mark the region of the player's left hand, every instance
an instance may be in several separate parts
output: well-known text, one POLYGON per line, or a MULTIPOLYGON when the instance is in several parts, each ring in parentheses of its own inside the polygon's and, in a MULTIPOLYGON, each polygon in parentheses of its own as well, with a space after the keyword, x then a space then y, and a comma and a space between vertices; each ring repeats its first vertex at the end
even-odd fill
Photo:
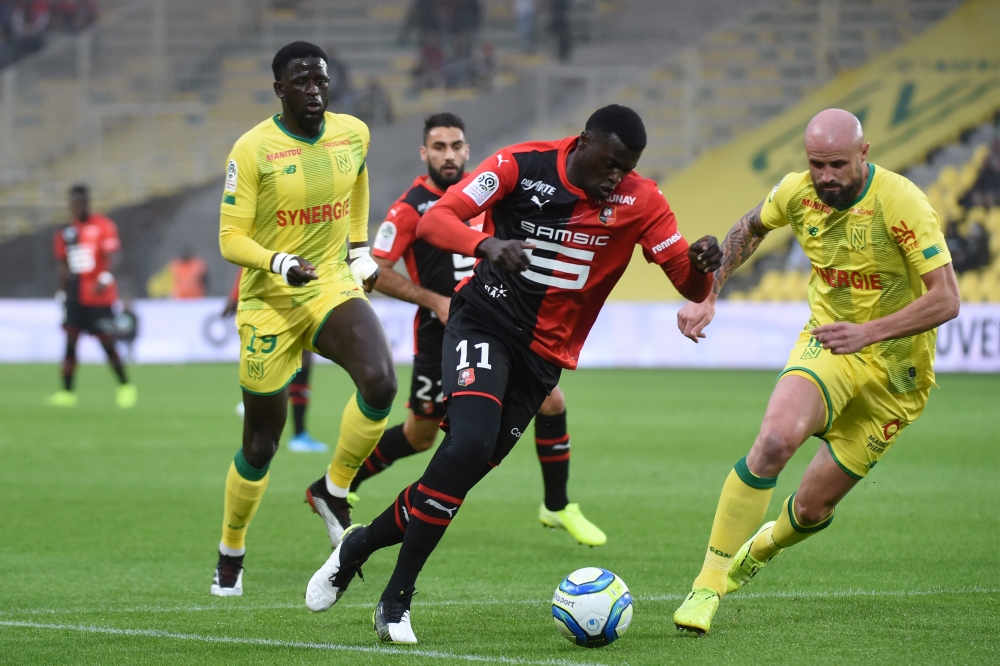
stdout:
POLYGON ((356 246, 349 251, 350 267, 352 275, 356 283, 363 288, 366 293, 370 293, 373 289, 381 273, 381 267, 371 258, 368 246, 356 246))
POLYGON ((690 245, 688 252, 688 256, 689 260, 696 270, 704 274, 712 273, 716 271, 721 264, 722 252, 715 237, 710 235, 706 235, 690 245))
POLYGON ((867 328, 863 325, 847 322, 838 322, 819 326, 809 332, 822 344, 823 348, 830 350, 835 354, 848 354, 858 352, 876 341, 870 338, 867 328))

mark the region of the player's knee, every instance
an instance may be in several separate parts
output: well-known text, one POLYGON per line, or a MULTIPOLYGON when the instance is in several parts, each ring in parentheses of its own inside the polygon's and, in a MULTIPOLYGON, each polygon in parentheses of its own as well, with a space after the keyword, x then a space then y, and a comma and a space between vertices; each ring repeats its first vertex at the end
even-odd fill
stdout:
POLYGON ((809 497, 807 494, 804 498, 799 492, 795 498, 795 504, 794 508, 797 519, 801 524, 808 525, 815 525, 827 519, 832 513, 834 509, 834 505, 824 501, 820 498, 809 497))
POLYGON ((273 459, 278 447, 278 441, 272 434, 265 432, 250 432, 249 436, 245 436, 243 449, 244 457, 250 465, 256 468, 263 468, 273 459))
MULTIPOLYGON (((764 463, 770 467, 777 466, 783 467, 794 454, 801 442, 797 442, 794 438, 779 430, 773 429, 763 429, 760 434, 755 445, 764 463)), ((771 473, 766 476, 773 476, 771 473)))
POLYGON ((384 373, 371 373, 365 377, 358 389, 365 403, 376 409, 385 409, 391 405, 396 395, 398 388, 396 377, 394 372, 384 373))
POLYGON ((565 396, 557 386, 548 397, 547 396, 537 412, 545 416, 555 416, 566 411, 565 396))

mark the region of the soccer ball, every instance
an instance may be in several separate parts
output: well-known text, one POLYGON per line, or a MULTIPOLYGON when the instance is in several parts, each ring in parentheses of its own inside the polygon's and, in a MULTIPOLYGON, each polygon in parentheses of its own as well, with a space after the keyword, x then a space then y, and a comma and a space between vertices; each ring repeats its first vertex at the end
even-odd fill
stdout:
POLYGON ((629 626, 633 615, 632 597, 624 581, 612 572, 597 567, 586 567, 569 574, 559 585, 555 591, 552 603, 552 613, 556 626, 562 635, 579 646, 591 648, 607 645, 618 639, 629 626))

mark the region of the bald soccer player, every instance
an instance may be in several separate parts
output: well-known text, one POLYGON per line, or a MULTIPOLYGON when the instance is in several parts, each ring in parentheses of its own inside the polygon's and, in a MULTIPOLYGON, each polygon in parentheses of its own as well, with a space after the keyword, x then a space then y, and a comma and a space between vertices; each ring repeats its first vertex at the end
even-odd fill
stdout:
POLYGON ((738 461, 723 486, 703 566, 689 595, 673 615, 677 629, 707 633, 722 597, 741 588, 776 555, 831 525, 836 506, 924 410, 934 378, 935 328, 959 315, 958 285, 937 215, 923 193, 906 178, 867 162, 868 149, 859 120, 846 110, 827 109, 810 120, 803 139, 810 170, 786 175, 760 204, 740 219, 724 239, 722 264, 715 274, 712 294, 702 303, 689 303, 677 313, 680 331, 696 343, 715 314, 715 300, 729 276, 755 251, 769 231, 790 224, 813 267, 807 292, 811 314, 772 393, 758 435, 747 456, 738 461), (781 470, 811 435, 823 440, 795 492, 783 502, 776 519, 760 526, 781 470))

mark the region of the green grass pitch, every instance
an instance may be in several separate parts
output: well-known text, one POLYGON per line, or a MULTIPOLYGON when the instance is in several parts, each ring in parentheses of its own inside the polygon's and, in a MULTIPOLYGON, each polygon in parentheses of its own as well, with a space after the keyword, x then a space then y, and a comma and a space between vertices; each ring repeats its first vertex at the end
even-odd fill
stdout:
MULTIPOLYGON (((277 454, 267 495, 249 531, 243 598, 218 600, 208 593, 218 543, 224 477, 241 435, 235 365, 137 367, 133 371, 141 399, 133 411, 116 411, 109 370, 83 366, 78 381, 81 405, 73 411, 46 408, 43 398, 58 387, 55 366, 0 366, 0 663, 178 664, 611 664, 998 663, 1000 656, 1000 376, 941 376, 925 414, 840 507, 832 528, 782 555, 744 590, 725 599, 708 637, 678 636, 670 617, 699 569, 721 484, 753 440, 775 375, 769 372, 590 370, 564 374, 573 446, 570 495, 609 536, 609 545, 595 550, 576 545, 566 532, 541 529, 537 517, 542 483, 530 436, 471 495, 419 580, 412 621, 421 643, 414 649, 380 647, 371 626, 371 612, 395 561, 396 549, 376 554, 338 606, 320 615, 303 607, 304 585, 330 552, 324 528, 303 502, 304 489, 326 468, 329 454, 277 454), (557 634, 547 602, 563 575, 588 564, 609 568, 623 577, 636 597, 634 623, 620 642, 596 651, 575 647, 557 634)), ((325 364, 314 371, 311 431, 321 440, 334 443, 340 411, 352 390, 343 371, 325 364)), ((365 485, 355 519, 367 522, 425 468, 426 454, 407 459, 365 485)), ((769 516, 794 488, 818 443, 812 439, 781 475, 769 516)), ((390 424, 404 417, 405 390, 401 390, 390 424)), ((409 369, 400 369, 400 387, 408 386, 409 369)))

